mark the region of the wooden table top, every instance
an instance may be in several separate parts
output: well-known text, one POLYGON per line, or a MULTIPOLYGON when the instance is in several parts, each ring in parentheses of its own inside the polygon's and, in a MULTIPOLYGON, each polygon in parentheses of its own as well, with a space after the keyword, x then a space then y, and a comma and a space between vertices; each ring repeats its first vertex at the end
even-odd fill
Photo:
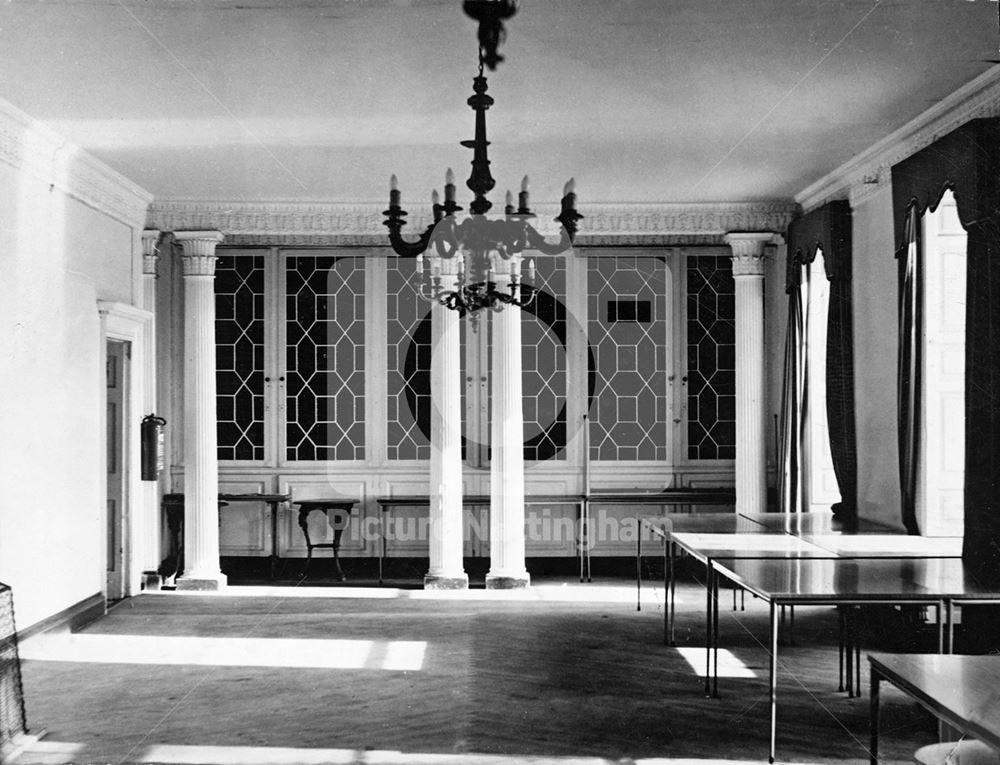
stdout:
POLYGON ((871 666, 891 682, 963 732, 1000 749, 1000 656, 988 655, 889 654, 875 653, 868 656, 871 666))
POLYGON ((346 507, 351 508, 360 501, 358 498, 347 498, 340 497, 336 498, 313 498, 294 500, 291 504, 299 506, 303 509, 307 507, 320 508, 342 508, 346 507))
POLYGON ((668 532, 681 533, 753 534, 784 535, 783 531, 768 528, 740 514, 733 512, 721 513, 673 513, 665 515, 647 516, 640 519, 642 523, 658 531, 664 537, 668 532))
POLYGON ((801 538, 817 546, 844 557, 902 557, 925 558, 960 558, 962 551, 962 537, 943 537, 939 538, 900 534, 803 534, 801 538))
POLYGON ((237 501, 283 502, 291 501, 292 494, 249 493, 241 494, 220 493, 218 496, 220 500, 232 502, 237 501))
POLYGON ((735 489, 723 487, 715 488, 701 488, 679 487, 650 492, 593 492, 586 496, 589 503, 636 505, 643 504, 708 504, 733 505, 736 500, 735 489))
POLYGON ((751 559, 774 558, 833 558, 837 555, 800 538, 785 534, 750 533, 746 534, 714 533, 683 533, 673 532, 669 535, 673 541, 690 555, 703 563, 710 559, 733 559, 742 558, 751 559))
POLYGON ((846 525, 841 521, 834 519, 830 512, 780 513, 764 512, 766 513, 739 513, 744 516, 771 529, 800 536, 816 534, 852 534, 863 533, 867 534, 884 533, 898 534, 897 530, 870 521, 860 520, 855 525, 846 525))
MULTIPOLYGON (((430 504, 430 495, 399 495, 397 496, 380 497, 376 500, 383 508, 391 506, 426 506, 430 504)), ((565 494, 567 495, 525 495, 525 503, 571 503, 578 504, 585 500, 584 495, 565 494)), ((462 499, 464 505, 489 505, 491 501, 490 495, 463 495, 462 499)))
POLYGON ((928 566, 935 563, 954 563, 955 559, 869 558, 864 559, 844 558, 798 558, 789 560, 769 559, 748 560, 742 559, 720 559, 712 564, 729 579, 767 600, 791 602, 815 602, 908 601, 928 602, 949 597, 943 592, 920 583, 929 581, 928 566))

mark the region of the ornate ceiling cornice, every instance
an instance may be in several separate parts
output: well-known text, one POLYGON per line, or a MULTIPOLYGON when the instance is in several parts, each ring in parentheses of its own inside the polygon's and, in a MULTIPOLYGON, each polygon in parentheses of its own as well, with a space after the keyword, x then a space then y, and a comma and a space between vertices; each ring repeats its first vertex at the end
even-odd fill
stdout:
MULTIPOLYGON (((220 230, 226 235, 226 244, 289 246, 378 246, 388 243, 387 233, 382 221, 383 203, 344 204, 299 202, 243 202, 227 203, 181 200, 160 200, 150 207, 146 227, 169 231, 199 229, 220 230)), ((580 210, 584 215, 576 242, 582 246, 641 244, 646 245, 719 244, 726 233, 734 231, 759 231, 784 232, 798 208, 792 201, 771 202, 684 204, 606 204, 584 205, 580 210)), ((429 211, 420 210, 412 214, 405 230, 413 237, 430 223, 429 211)), ((537 205, 536 212, 540 221, 552 220, 561 211, 558 204, 537 205)), ((552 224, 553 237, 557 234, 556 224, 552 224)))
POLYGON ((801 192, 795 197, 805 213, 832 200, 848 198, 853 208, 890 184, 892 166, 968 122, 975 119, 1000 116, 1000 66, 994 66, 985 73, 942 100, 916 118, 801 192))
POLYGON ((153 196, 143 189, 4 100, 0 98, 0 160, 19 170, 31 174, 40 181, 133 228, 142 228, 153 196))

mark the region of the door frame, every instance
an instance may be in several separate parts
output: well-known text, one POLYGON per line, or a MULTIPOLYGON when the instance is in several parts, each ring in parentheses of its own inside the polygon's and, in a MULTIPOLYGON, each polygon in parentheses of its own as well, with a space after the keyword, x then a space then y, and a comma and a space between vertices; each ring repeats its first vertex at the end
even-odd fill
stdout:
MULTIPOLYGON (((142 584, 142 572, 143 550, 133 549, 143 538, 149 523, 159 523, 157 493, 143 490, 140 466, 140 423, 143 415, 153 411, 154 402, 145 400, 148 396, 146 357, 149 351, 146 345, 146 327, 154 322, 152 313, 127 304, 99 300, 97 306, 101 323, 100 353, 101 357, 101 375, 105 373, 107 361, 107 345, 109 341, 121 341, 129 344, 131 352, 125 365, 126 378, 125 382, 126 399, 122 414, 125 423, 122 459, 122 515, 123 581, 121 596, 127 597, 139 592, 142 584)), ((103 519, 102 528, 107 528, 107 483, 105 469, 102 479, 101 515, 103 519)), ((106 455, 108 437, 106 419, 103 415, 101 454, 106 455)), ((107 545, 102 545, 102 580, 106 589, 107 545)), ((107 410, 107 386, 102 380, 101 391, 101 413, 107 410)))

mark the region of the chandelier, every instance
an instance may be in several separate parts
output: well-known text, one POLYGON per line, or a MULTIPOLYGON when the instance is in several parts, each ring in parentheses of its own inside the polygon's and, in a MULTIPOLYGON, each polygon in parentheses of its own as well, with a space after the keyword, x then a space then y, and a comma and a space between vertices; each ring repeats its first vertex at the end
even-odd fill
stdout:
POLYGON ((503 219, 486 217, 493 204, 486 196, 496 185, 490 171, 485 112, 495 102, 488 94, 484 66, 494 71, 503 58, 497 51, 505 36, 503 22, 517 13, 517 0, 464 0, 463 11, 479 23, 479 71, 473 82, 473 95, 466 101, 475 113, 475 137, 460 144, 473 150, 472 169, 466 185, 474 194, 468 214, 460 222, 456 214, 464 209, 456 204, 454 175, 450 167, 446 174, 443 204, 436 190, 432 192, 432 221, 416 241, 406 241, 401 232, 407 213, 401 206, 401 195, 395 174, 391 177, 389 208, 383 212, 392 248, 401 257, 416 257, 416 289, 423 299, 469 315, 474 330, 478 323, 478 311, 486 307, 499 312, 506 304, 524 308, 534 300, 534 260, 527 262, 528 284, 524 284, 523 252, 535 251, 545 255, 558 255, 570 250, 581 216, 575 209, 576 197, 573 178, 564 185, 560 215, 554 219, 560 224, 560 241, 551 243, 531 224, 535 216, 529 205, 528 176, 524 176, 516 208, 511 191, 507 192, 503 219))

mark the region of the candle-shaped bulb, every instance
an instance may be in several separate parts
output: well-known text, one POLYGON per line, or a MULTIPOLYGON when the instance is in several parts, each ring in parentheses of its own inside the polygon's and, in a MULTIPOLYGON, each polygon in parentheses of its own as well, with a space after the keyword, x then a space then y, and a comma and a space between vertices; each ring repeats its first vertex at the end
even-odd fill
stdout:
POLYGON ((514 202, 513 194, 510 190, 506 190, 505 203, 508 206, 513 206, 513 200, 514 202))
POLYGON ((439 204, 440 200, 439 192, 435 188, 432 192, 432 204, 436 206, 439 204))
POLYGON ((416 272, 419 276, 423 274, 423 254, 418 254, 416 260, 416 272))
POLYGON ((451 168, 448 168, 446 172, 445 199, 446 204, 454 203, 455 197, 455 193, 454 174, 451 168))
POLYGON ((400 205, 401 195, 398 186, 398 180, 396 175, 392 174, 390 178, 390 208, 398 208, 400 205))
POLYGON ((524 213, 529 212, 529 194, 528 189, 529 179, 527 175, 525 175, 521 184, 521 190, 519 194, 518 201, 519 212, 524 213))
POLYGON ((535 281, 535 263, 533 258, 529 260, 528 267, 529 275, 529 281, 533 284, 535 281))
POLYGON ((575 192, 575 179, 571 177, 564 186, 563 193, 564 196, 567 196, 575 192))

